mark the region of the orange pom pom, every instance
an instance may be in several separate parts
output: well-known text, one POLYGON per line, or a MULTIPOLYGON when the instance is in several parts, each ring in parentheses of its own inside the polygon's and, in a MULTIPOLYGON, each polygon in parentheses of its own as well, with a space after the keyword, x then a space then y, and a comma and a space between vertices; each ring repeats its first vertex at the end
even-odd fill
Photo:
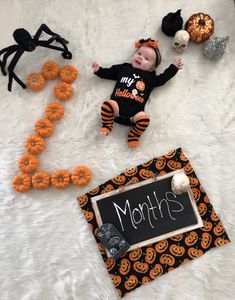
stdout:
POLYGON ((63 189, 67 188, 70 183, 70 174, 65 170, 57 170, 51 177, 51 182, 54 188, 55 187, 57 189, 63 189))
POLYGON ((78 75, 78 71, 77 70, 74 66, 70 65, 66 65, 68 66, 64 66, 60 71, 60 76, 61 80, 65 82, 70 84, 74 82, 78 75))
POLYGON ((43 76, 39 73, 32 73, 27 77, 26 82, 26 84, 29 89, 33 91, 39 91, 43 89, 45 87, 46 81, 43 76))
POLYGON ((65 101, 65 100, 69 100, 73 94, 73 89, 70 84, 69 84, 65 82, 61 82, 57 84, 54 89, 54 93, 56 97, 60 100, 65 101))
POLYGON ((21 157, 18 162, 19 169, 23 172, 28 173, 34 172, 37 168, 39 164, 39 162, 36 156, 27 153, 22 156, 21 157))
POLYGON ((59 67, 57 63, 56 65, 56 63, 52 61, 47 61, 49 62, 46 62, 43 66, 41 71, 44 78, 48 80, 56 79, 58 77, 59 73, 59 67))
POLYGON ((29 175, 28 174, 20 173, 14 177, 14 178, 12 182, 12 187, 18 192, 26 192, 30 189, 31 185, 31 179, 29 175))
POLYGON ((90 169, 84 166, 80 166, 75 168, 74 168, 71 173, 71 179, 74 184, 78 186, 84 186, 88 184, 91 180, 92 176, 92 173, 90 169))

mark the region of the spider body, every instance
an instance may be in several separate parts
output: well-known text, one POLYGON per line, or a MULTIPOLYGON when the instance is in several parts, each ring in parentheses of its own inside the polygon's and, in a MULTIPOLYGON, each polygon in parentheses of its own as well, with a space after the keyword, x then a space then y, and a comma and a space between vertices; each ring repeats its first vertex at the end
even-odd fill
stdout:
POLYGON ((14 41, 15 39, 16 44, 5 48, 0 50, 0 67, 3 75, 6 76, 7 74, 6 70, 5 70, 8 57, 14 53, 15 53, 8 67, 9 82, 8 83, 8 90, 11 91, 13 79, 23 88, 26 88, 26 86, 18 77, 15 73, 14 70, 17 63, 24 52, 31 52, 35 50, 39 46, 44 47, 55 50, 60 51, 64 59, 72 59, 72 53, 68 49, 66 45, 69 42, 63 38, 59 35, 50 30, 50 29, 46 24, 42 24, 39 28, 33 37, 27 30, 23 28, 19 28, 14 31, 13 35, 14 41), (41 40, 39 39, 42 33, 43 32, 51 36, 48 40, 41 40), (51 45, 54 41, 62 45, 60 46, 51 45), (1 61, 2 54, 3 56, 1 61))

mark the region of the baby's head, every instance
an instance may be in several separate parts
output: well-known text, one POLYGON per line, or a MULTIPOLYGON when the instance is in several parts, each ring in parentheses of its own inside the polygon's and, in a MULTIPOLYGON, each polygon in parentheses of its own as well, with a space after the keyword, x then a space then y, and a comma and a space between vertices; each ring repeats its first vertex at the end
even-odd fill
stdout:
POLYGON ((135 43, 135 47, 137 48, 136 52, 133 55, 131 61, 132 67, 147 71, 152 71, 160 64, 161 60, 161 56, 158 47, 158 42, 149 38, 147 39, 141 39, 137 42, 135 43))

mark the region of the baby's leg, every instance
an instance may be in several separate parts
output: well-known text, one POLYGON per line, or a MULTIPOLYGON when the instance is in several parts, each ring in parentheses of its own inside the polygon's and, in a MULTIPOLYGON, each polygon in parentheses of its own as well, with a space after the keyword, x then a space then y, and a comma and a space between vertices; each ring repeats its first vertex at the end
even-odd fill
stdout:
POLYGON ((107 100, 102 104, 101 108, 101 112, 102 126, 100 129, 100 133, 104 135, 109 135, 113 127, 113 118, 119 114, 119 108, 117 102, 113 100, 107 100))
POLYGON ((139 145, 139 139, 140 137, 144 132, 148 126, 150 122, 150 119, 148 115, 143 111, 137 113, 132 119, 134 123, 135 123, 133 127, 130 131, 128 135, 128 147, 133 148, 138 147, 139 145))

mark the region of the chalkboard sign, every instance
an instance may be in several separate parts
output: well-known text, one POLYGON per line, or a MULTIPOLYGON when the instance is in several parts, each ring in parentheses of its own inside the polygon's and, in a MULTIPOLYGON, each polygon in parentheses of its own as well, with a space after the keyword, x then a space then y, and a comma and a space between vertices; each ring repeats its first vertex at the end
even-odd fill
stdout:
POLYGON ((198 212, 196 204, 193 198, 191 190, 189 186, 184 194, 177 195, 171 191, 171 181, 173 176, 178 172, 185 172, 181 169, 152 179, 128 186, 121 190, 116 190, 102 195, 96 196, 92 198, 92 203, 96 218, 99 227, 105 223, 109 223, 114 224, 130 245, 129 251, 142 246, 165 239, 178 234, 204 226, 198 212))

